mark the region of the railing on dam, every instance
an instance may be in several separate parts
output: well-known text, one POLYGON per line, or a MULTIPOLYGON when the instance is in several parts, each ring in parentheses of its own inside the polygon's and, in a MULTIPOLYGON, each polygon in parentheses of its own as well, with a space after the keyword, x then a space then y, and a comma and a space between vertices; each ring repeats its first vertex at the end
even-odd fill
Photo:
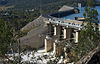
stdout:
MULTIPOLYGON (((64 22, 66 20, 60 19, 61 18, 54 17, 49 15, 43 15, 44 17, 47 18, 49 22, 51 22, 52 24, 60 24, 61 26, 68 26, 68 27, 71 27, 76 29, 81 29, 82 28, 82 24, 72 23, 72 22, 64 22)), ((76 20, 77 22, 82 22, 82 21, 78 21, 76 20)), ((73 20, 68 20, 68 21, 73 21, 73 20)), ((100 31, 100 26, 99 26, 99 31, 100 31)), ((67 21, 67 20, 66 21, 67 21)), ((100 25, 100 24, 99 25, 100 25)))
POLYGON ((65 24, 64 22, 55 20, 49 19, 49 23, 50 22, 53 24, 58 24, 62 26, 71 27, 77 29, 81 29, 82 28, 81 24, 69 23, 66 22, 65 24))

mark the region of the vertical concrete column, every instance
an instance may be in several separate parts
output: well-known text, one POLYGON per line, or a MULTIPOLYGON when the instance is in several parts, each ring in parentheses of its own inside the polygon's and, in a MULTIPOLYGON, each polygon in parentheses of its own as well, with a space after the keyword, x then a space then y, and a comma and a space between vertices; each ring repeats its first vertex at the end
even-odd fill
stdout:
POLYGON ((60 39, 61 35, 61 26, 59 24, 57 27, 57 35, 58 41, 60 39))
POLYGON ((54 26, 54 35, 57 35, 57 28, 58 27, 54 26))
POLYGON ((78 43, 78 39, 79 33, 77 30, 76 33, 75 43, 78 43))
POLYGON ((72 30, 71 28, 66 28, 67 32, 66 34, 67 34, 66 38, 69 39, 71 38, 72 30))
POLYGON ((56 56, 56 43, 53 43, 53 52, 55 58, 56 56))
POLYGON ((66 49, 68 48, 64 47, 64 51, 65 59, 67 56, 66 50, 67 51, 66 49))
POLYGON ((68 38, 67 37, 67 31, 65 27, 64 29, 64 39, 68 38))
POLYGON ((45 52, 47 52, 47 39, 45 39, 45 52))
POLYGON ((53 30, 54 32, 52 24, 50 22, 48 25, 48 35, 52 35, 51 36, 53 35, 53 30))
POLYGON ((56 42, 52 45, 54 45, 53 49, 54 57, 60 56, 63 52, 63 47, 62 47, 60 42, 56 43, 56 42))
POLYGON ((61 27, 58 23, 55 27, 54 25, 54 37, 55 35, 58 39, 59 41, 61 34, 61 27))
POLYGON ((45 52, 47 52, 51 50, 52 48, 52 44, 53 46, 52 41, 52 39, 45 39, 45 52))

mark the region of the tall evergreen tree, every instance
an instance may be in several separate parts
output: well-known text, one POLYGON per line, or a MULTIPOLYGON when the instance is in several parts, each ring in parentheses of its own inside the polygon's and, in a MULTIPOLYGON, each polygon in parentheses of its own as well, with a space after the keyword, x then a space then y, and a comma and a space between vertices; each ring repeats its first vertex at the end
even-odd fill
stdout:
POLYGON ((12 46, 11 45, 15 42, 17 41, 14 39, 14 31, 13 33, 14 28, 13 30, 12 27, 8 24, 10 23, 3 21, 1 18, 0 20, 0 57, 2 58, 6 58, 8 57, 4 54, 7 54, 8 51, 11 51, 12 46))
POLYGON ((85 54, 97 47, 100 41, 100 37, 98 36, 100 36, 98 28, 98 13, 96 9, 95 8, 95 4, 94 0, 87 0, 87 4, 85 8, 85 13, 83 14, 85 19, 85 22, 83 24, 83 28, 80 33, 78 47, 79 50, 77 50, 81 53, 80 54, 81 57, 85 54))

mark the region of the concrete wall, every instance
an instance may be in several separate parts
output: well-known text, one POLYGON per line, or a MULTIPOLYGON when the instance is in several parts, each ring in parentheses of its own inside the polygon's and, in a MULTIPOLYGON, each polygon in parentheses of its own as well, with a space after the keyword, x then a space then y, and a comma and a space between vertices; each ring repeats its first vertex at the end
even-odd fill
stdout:
POLYGON ((71 28, 66 28, 67 31, 66 36, 67 34, 67 39, 71 38, 72 30, 71 28))
POLYGON ((39 27, 41 28, 34 29, 36 30, 31 30, 29 34, 25 36, 20 38, 20 40, 21 46, 22 46, 26 45, 31 47, 34 48, 39 48, 44 45, 44 43, 45 35, 42 33, 46 33, 47 29, 45 28, 39 27))
POLYGON ((54 46, 53 50, 54 56, 57 57, 61 56, 61 55, 64 51, 62 46, 60 44, 62 43, 53 43, 53 48, 54 46))
POLYGON ((51 36, 55 35, 54 34, 54 28, 51 23, 46 25, 48 25, 48 33, 47 34, 51 36))
POLYGON ((61 26, 59 25, 55 25, 54 28, 54 35, 59 41, 61 34, 61 26))
POLYGON ((27 35, 20 38, 21 47, 26 45, 27 46, 34 48, 39 48, 43 46, 44 44, 45 34, 47 33, 47 29, 48 30, 46 25, 45 24, 46 18, 44 18, 40 16, 39 18, 28 24, 24 27, 23 26, 22 31, 25 30, 31 29, 27 34, 27 35), (38 27, 34 29, 34 27, 37 27, 35 26, 40 26, 38 27), (35 24, 37 25, 34 25, 35 24))
POLYGON ((53 47, 53 43, 52 39, 45 39, 45 50, 46 52, 50 51, 53 47))

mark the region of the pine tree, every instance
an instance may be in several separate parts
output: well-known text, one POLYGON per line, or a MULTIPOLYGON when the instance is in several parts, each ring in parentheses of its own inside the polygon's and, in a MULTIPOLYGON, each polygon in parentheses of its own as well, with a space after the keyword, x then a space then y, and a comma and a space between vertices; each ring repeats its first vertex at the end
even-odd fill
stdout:
POLYGON ((83 14, 85 19, 85 22, 83 24, 83 28, 80 33, 78 47, 77 51, 78 49, 78 53, 79 52, 81 53, 79 54, 81 58, 84 54, 85 54, 97 47, 100 41, 100 37, 98 36, 100 36, 98 28, 98 13, 96 9, 95 11, 95 4, 93 0, 87 0, 87 4, 85 8, 85 13, 83 14))
POLYGON ((12 46, 10 45, 14 45, 12 44, 16 42, 16 39, 14 39, 14 35, 15 36, 13 31, 15 30, 13 29, 12 28, 9 23, 1 19, 0 20, 0 56, 1 60, 3 57, 4 59, 7 58, 8 60, 8 57, 4 54, 7 54, 8 51, 11 51, 11 48, 13 50, 12 46))
POLYGON ((98 27, 98 20, 99 22, 98 17, 98 13, 96 9, 95 10, 95 5, 94 0, 87 0, 87 3, 85 7, 85 11, 83 15, 85 19, 85 20, 82 25, 82 30, 80 32, 79 37, 79 41, 77 45, 77 47, 76 45, 73 49, 76 55, 74 58, 75 63, 76 62, 81 59, 84 55, 88 53, 97 47, 100 43, 100 36, 99 38, 100 34, 98 27))

